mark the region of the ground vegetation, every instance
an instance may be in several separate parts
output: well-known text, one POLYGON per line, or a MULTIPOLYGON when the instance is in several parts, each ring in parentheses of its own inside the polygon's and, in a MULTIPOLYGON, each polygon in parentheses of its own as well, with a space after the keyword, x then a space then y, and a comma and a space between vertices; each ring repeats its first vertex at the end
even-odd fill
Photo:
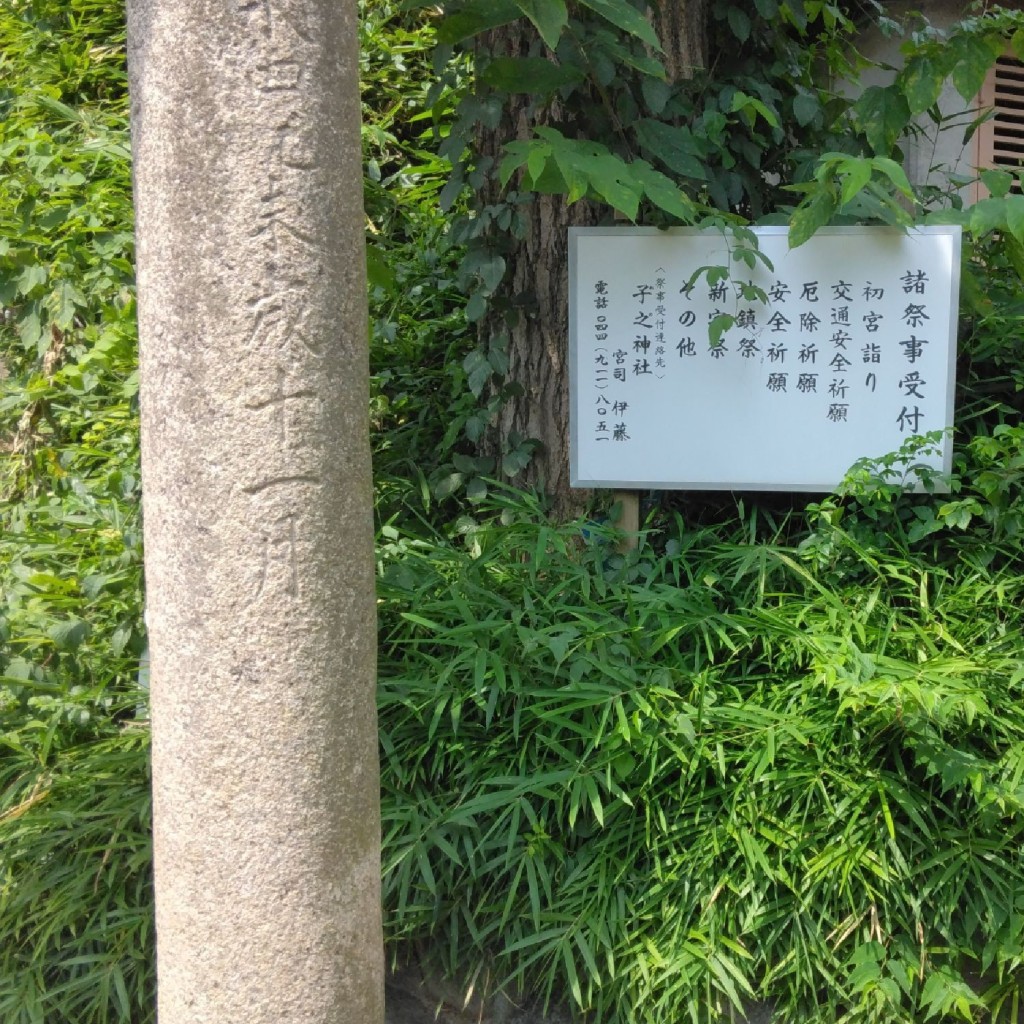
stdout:
MULTIPOLYGON (((949 75, 968 98, 998 50, 1022 42, 1014 15, 981 11, 944 40, 919 24, 894 82, 845 99, 814 73, 824 65, 857 74, 853 30, 878 12, 816 2, 707 3, 706 36, 686 35, 711 71, 685 75, 633 3, 463 3, 446 11, 365 0, 362 34, 379 580, 385 895, 389 949, 473 985, 565 1003, 582 1021, 664 1024, 721 1019, 759 1000, 784 1020, 866 1022, 1016 1020, 1024 979, 1024 646, 1021 205, 1012 174, 988 173, 989 200, 965 211, 952 190, 915 190, 899 170, 899 144, 917 117, 939 123, 938 88, 949 75), (952 492, 906 494, 886 480, 914 460, 912 449, 854 468, 834 495, 660 496, 647 502, 639 545, 627 552, 599 495, 572 517, 551 518, 552 493, 516 478, 541 451, 520 413, 511 352, 527 279, 512 272, 539 202, 658 223, 788 219, 798 241, 826 221, 960 220, 967 231, 952 492), (593 116, 569 129, 559 111, 587 102, 593 116), (504 126, 515 108, 523 131, 473 143, 504 126)), ((0 11, 0 306, 0 1017, 15 1024, 147 1023, 154 1017, 146 706, 129 163, 122 10, 109 0, 17 0, 0 11)))

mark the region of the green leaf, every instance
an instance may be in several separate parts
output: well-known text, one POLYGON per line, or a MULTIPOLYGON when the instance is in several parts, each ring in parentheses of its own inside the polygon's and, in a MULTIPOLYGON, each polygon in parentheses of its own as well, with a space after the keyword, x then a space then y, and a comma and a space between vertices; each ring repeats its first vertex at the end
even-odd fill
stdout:
POLYGON ((47 268, 39 264, 30 264, 25 266, 17 279, 17 291, 20 295, 27 296, 38 287, 46 283, 48 276, 47 268))
POLYGON ((677 732, 681 734, 688 744, 692 746, 696 744, 696 732, 691 715, 680 712, 675 715, 671 721, 677 732))
POLYGON ((386 256, 377 246, 367 245, 366 250, 366 258, 368 282, 371 286, 381 288, 389 293, 394 293, 396 284, 394 274, 387 262, 386 256))
POLYGON ((641 91, 648 109, 652 114, 657 115, 663 111, 673 91, 672 85, 657 77, 646 75, 641 81, 641 91))
POLYGON ((585 78, 582 69, 573 65, 557 64, 542 57, 496 57, 491 60, 481 74, 481 79, 493 88, 509 93, 531 93, 547 95, 565 86, 577 84, 585 78))
POLYGON ((908 198, 913 198, 913 192, 906 174, 901 166, 892 159, 885 157, 878 157, 873 160, 873 165, 887 177, 899 191, 908 198))
POLYGON ((504 259, 500 254, 494 253, 479 262, 475 269, 475 273, 482 283, 485 293, 489 295, 495 291, 505 275, 506 264, 504 259))
POLYGON ((570 155, 557 149, 553 152, 555 163, 565 182, 567 189, 567 202, 571 204, 586 197, 589 189, 589 178, 577 165, 570 155))
MULTIPOLYGON (((500 166, 500 180, 502 187, 507 186, 514 173, 526 163, 532 150, 532 142, 524 140, 516 140, 505 145, 505 153, 500 166)), ((446 209, 442 204, 442 210, 446 209)))
POLYGON ((793 99, 793 113, 799 125, 804 127, 813 122, 822 109, 817 97, 810 92, 800 91, 793 99))
POLYGON ((808 22, 807 13, 805 9, 804 0, 789 0, 779 6, 784 17, 802 33, 806 30, 808 22))
POLYGON ((1016 234, 1008 233, 1003 237, 1002 242, 1008 259, 1020 279, 1024 282, 1024 246, 1016 234))
POLYGON ((928 56, 914 56, 908 63, 902 77, 903 88, 911 114, 920 114, 930 109, 938 100, 946 75, 928 56))
POLYGON ((531 459, 531 454, 529 450, 523 447, 521 447, 504 454, 501 461, 502 472, 506 475, 510 477, 514 476, 527 466, 531 459))
POLYGON ((923 217, 923 223, 930 225, 959 225, 966 230, 970 220, 970 209, 939 208, 925 213, 923 217))
POLYGON ((39 92, 34 97, 36 104, 61 120, 71 123, 80 123, 83 116, 76 110, 52 96, 39 92))
MULTIPOLYGON (((545 141, 553 154, 556 167, 564 167, 574 176, 587 179, 589 189, 631 219, 635 219, 643 189, 642 185, 635 179, 628 165, 604 147, 595 143, 567 139, 556 129, 541 125, 535 132, 545 141)), ((568 187, 567 182, 562 181, 563 189, 568 187)))
POLYGON ((846 213, 854 213, 857 217, 879 218, 888 224, 910 227, 913 223, 913 216, 885 185, 873 179, 850 205, 846 213))
POLYGON ((614 208, 626 215, 629 219, 635 221, 643 189, 632 176, 627 165, 617 157, 609 154, 593 161, 589 168, 589 175, 592 188, 614 208))
POLYGON ((956 60, 951 75, 954 86, 965 101, 972 101, 981 89, 986 76, 1002 49, 1002 43, 969 35, 954 37, 949 43, 956 60))
POLYGON ((645 118, 637 122, 635 129, 638 141, 651 154, 655 156, 671 169, 690 178, 701 180, 707 180, 707 168, 698 156, 698 151, 701 147, 688 128, 684 126, 676 127, 653 119, 645 118))
POLYGON ((755 7, 762 18, 769 19, 774 18, 778 13, 778 5, 777 0, 754 0, 755 7))
MULTIPOLYGON (((463 478, 461 473, 452 473, 447 475, 435 484, 433 489, 434 497, 441 500, 453 495, 462 484, 463 478)), ((418 621, 418 619, 409 614, 404 615, 412 621, 418 621)))
POLYGON ((581 5, 586 7, 628 34, 634 36, 660 53, 662 49, 652 25, 626 0, 580 0, 581 5))
POLYGON ((666 72, 663 64, 655 58, 645 53, 638 52, 637 47, 619 43, 611 39, 602 39, 600 50, 603 57, 640 71, 644 77, 662 81, 666 80, 666 72))
POLYGON ((835 210, 835 199, 831 192, 821 192, 808 203, 800 205, 794 212, 790 222, 789 237, 789 248, 796 248, 810 239, 817 230, 827 224, 835 210))
POLYGON ((467 319, 470 323, 474 323, 480 320, 486 314, 487 306, 486 298, 482 292, 476 291, 470 297, 465 308, 465 314, 467 319))
POLYGON ((529 151, 527 159, 527 170, 530 177, 535 182, 541 177, 551 152, 551 146, 540 144, 533 144, 529 151))
POLYGON ((562 959, 565 971, 565 975, 568 979, 570 991, 577 1006, 582 1008, 586 1005, 584 1000, 576 967, 570 947, 567 943, 561 946, 562 959))
POLYGON ((772 127, 779 128, 778 118, 774 112, 767 107, 763 101, 738 89, 734 94, 730 108, 730 112, 742 112, 749 123, 752 127, 758 114, 772 127))
POLYGON ((731 30, 733 34, 741 43, 745 43, 749 39, 751 28, 751 24, 749 16, 745 13, 741 7, 735 4, 730 4, 727 14, 727 19, 731 30))
POLYGON ((665 175, 653 168, 644 161, 634 161, 630 166, 637 181, 642 185, 645 195, 651 202, 683 223, 690 224, 696 220, 696 209, 692 201, 665 175))
POLYGON ((853 107, 869 143, 876 154, 886 156, 892 149, 898 137, 905 129, 911 117, 910 110, 906 98, 894 87, 870 86, 853 107))
MULTIPOLYGON (((725 958, 720 955, 710 957, 706 962, 711 973, 717 981, 719 989, 726 995, 734 1007, 742 1009, 743 1001, 737 990, 731 973, 724 966, 722 962, 725 958)), ((749 990, 749 982, 746 986, 749 990)))
MULTIPOLYGON (((469 352, 463 361, 462 366, 467 375, 467 382, 473 395, 478 398, 491 375, 492 368, 485 352, 478 347, 469 352)), ((456 469, 463 470, 456 462, 456 469)))
POLYGON ((1006 225, 1013 237, 1019 242, 1024 243, 1024 196, 1018 195, 1009 195, 1004 200, 1006 207, 1006 225))
POLYGON ((467 437, 471 442, 476 443, 482 438, 487 426, 486 420, 482 417, 478 415, 474 415, 467 418, 465 425, 465 432, 467 437))
POLYGON ((975 203, 970 210, 969 229, 973 235, 978 236, 1003 228, 1006 224, 1007 207, 1005 201, 997 198, 988 198, 975 203))
POLYGON ((519 6, 511 0, 491 0, 487 4, 475 6, 451 14, 443 18, 437 28, 437 41, 442 44, 453 44, 493 28, 497 28, 515 21, 523 15, 519 6))
POLYGON ((58 326, 64 329, 71 327, 77 310, 87 305, 88 300, 82 293, 70 280, 65 279, 60 281, 57 287, 50 296, 49 305, 52 312, 52 316, 58 326))
POLYGON ((553 51, 557 48, 559 39, 568 22, 568 16, 565 0, 516 0, 516 4, 535 26, 548 48, 553 51))
POLYGON ((25 349, 38 349, 42 347, 40 343, 43 337, 43 330, 39 313, 36 309, 32 309, 26 314, 22 316, 18 325, 18 332, 25 349))
POLYGON ((1010 42, 1011 48, 1014 55, 1019 61, 1024 61, 1024 28, 1016 30, 1011 37, 1010 42))
POLYGON ((873 170, 869 161, 863 158, 851 159, 843 165, 840 170, 846 172, 842 182, 840 205, 844 206, 859 193, 872 178, 873 170))
MULTIPOLYGON (((716 315, 710 322, 709 327, 709 343, 711 347, 715 347, 719 345, 723 336, 735 323, 735 318, 730 314, 723 314, 716 315)), ((712 277, 709 275, 709 282, 712 277)))
POLYGON ((66 621, 56 623, 47 630, 47 634, 59 650, 72 651, 78 648, 91 632, 89 623, 81 619, 73 618, 66 621))
POLYGON ((989 169, 980 171, 980 179, 992 197, 1001 198, 1007 195, 1011 188, 1015 179, 1010 172, 999 169, 989 169))

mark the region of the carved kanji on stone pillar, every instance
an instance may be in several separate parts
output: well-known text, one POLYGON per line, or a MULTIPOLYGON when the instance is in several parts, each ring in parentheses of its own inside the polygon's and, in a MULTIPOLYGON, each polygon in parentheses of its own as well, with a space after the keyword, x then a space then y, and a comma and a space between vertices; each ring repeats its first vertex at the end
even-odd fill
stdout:
POLYGON ((367 400, 368 382, 355 0, 129 0, 129 36, 137 219, 147 597, 151 647, 159 1015, 161 1024, 377 1024, 383 1019, 372 529, 367 400))

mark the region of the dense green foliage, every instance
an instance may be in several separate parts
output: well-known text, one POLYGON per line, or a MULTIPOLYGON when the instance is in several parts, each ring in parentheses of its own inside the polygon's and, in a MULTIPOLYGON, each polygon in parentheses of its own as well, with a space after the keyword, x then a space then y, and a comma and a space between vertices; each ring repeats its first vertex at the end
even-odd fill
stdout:
MULTIPOLYGON (((1021 564, 1015 541, 995 545, 989 530, 963 533, 949 521, 925 541, 912 541, 917 524, 931 521, 936 503, 921 501, 912 510, 829 500, 811 511, 810 531, 753 510, 699 531, 666 520, 640 556, 616 556, 607 533, 539 527, 537 510, 510 500, 504 524, 480 526, 468 551, 445 545, 386 549, 382 722, 387 771, 385 858, 391 928, 409 936, 434 935, 436 955, 452 969, 488 971, 545 994, 566 989, 599 1020, 708 1020, 744 995, 776 1001, 784 1020, 906 1020, 946 1014, 970 1019, 980 1001, 961 980, 961 970, 988 973, 986 998, 994 1008, 1015 997, 1024 921, 1020 901, 1024 754, 1021 564)), ((999 442, 1018 453, 1020 431, 999 442)))
MULTIPOLYGON (((712 3, 712 44, 723 52, 706 78, 670 87, 658 77, 649 27, 625 1, 488 3, 491 26, 524 18, 536 29, 528 62, 538 104, 582 102, 591 113, 578 133, 542 134, 506 153, 527 171, 487 209, 461 203, 463 179, 482 197, 501 167, 481 167, 465 147, 482 122, 516 99, 524 68, 476 52, 478 79, 456 49, 482 25, 468 1, 444 21, 385 0, 364 0, 362 29, 378 528, 385 893, 389 941, 398 956, 413 946, 455 975, 569 1003, 603 1024, 716 1019, 745 998, 771 1000, 785 1021, 1015 1020, 1024 979, 1024 525, 1019 202, 999 175, 987 179, 994 197, 962 217, 970 233, 960 353, 956 469, 951 495, 901 495, 861 465, 840 492, 810 503, 784 496, 666 499, 650 510, 639 551, 620 553, 617 534, 597 521, 549 524, 540 499, 490 480, 498 467, 469 451, 488 423, 486 380, 503 367, 498 349, 475 350, 471 323, 502 303, 503 247, 532 188, 557 189, 657 221, 786 214, 805 230, 829 217, 905 221, 905 184, 893 149, 911 114, 932 110, 936 83, 948 74, 969 93, 1014 18, 990 15, 942 47, 924 32, 892 89, 843 101, 812 74, 821 61, 854 72, 848 11, 825 3, 712 3), (431 45, 439 33, 443 76, 431 83, 431 45), (631 138, 602 139, 609 110, 631 138), (454 185, 434 140, 454 162, 454 185)), ((105 0, 19 0, 0 9, 0 935, 0 1017, 15 1024, 150 1021, 154 1018, 146 696, 137 684, 143 632, 129 171, 121 9, 105 0)), ((921 212, 939 208, 941 196, 917 192, 921 212)))
POLYGON ((144 701, 135 684, 143 644, 131 214, 123 16, 116 6, 95 0, 6 5, 0 15, 0 190, 0 358, 6 379, 0 383, 0 501, 0 901, 0 1017, 13 1022, 134 1020, 146 1015, 153 993, 147 730, 136 711, 144 701))
MULTIPOLYGON (((985 172, 990 198, 965 211, 957 189, 969 179, 946 174, 926 186, 912 186, 901 166, 902 148, 913 134, 948 132, 969 139, 982 120, 972 112, 941 110, 937 102, 943 83, 950 80, 968 105, 996 56, 1009 45, 1024 52, 1024 18, 1019 12, 987 11, 943 35, 918 22, 903 46, 904 63, 888 85, 853 86, 869 63, 855 50, 859 33, 872 24, 891 34, 901 30, 873 0, 856 3, 758 1, 753 4, 707 2, 705 32, 693 30, 685 45, 660 45, 654 30, 677 5, 656 6, 643 18, 631 0, 536 4, 525 0, 447 0, 438 32, 435 97, 451 96, 453 83, 464 80, 464 64, 451 55, 471 56, 476 72, 472 89, 462 89, 439 151, 453 162, 451 179, 438 198, 445 208, 469 186, 467 209, 452 209, 451 237, 464 246, 458 270, 467 319, 477 326, 476 344, 461 361, 468 388, 480 402, 454 408, 448 431, 462 457, 442 459, 428 479, 438 496, 463 491, 470 502, 482 499, 497 468, 505 479, 516 480, 539 442, 496 427, 500 409, 534 389, 518 368, 534 361, 510 359, 510 347, 528 319, 542 323, 534 339, 558 329, 557 316, 534 311, 535 296, 509 268, 521 259, 539 195, 586 207, 581 223, 611 223, 616 216, 662 227, 677 224, 723 227, 736 233, 740 251, 755 242, 743 229, 749 224, 789 224, 791 244, 800 245, 825 224, 963 223, 970 239, 1000 235, 1018 273, 1024 270, 1024 197, 1008 194, 1011 177, 1004 171, 985 172)), ((733 322, 723 313, 712 326, 712 344, 733 322)), ((964 289, 980 292, 985 286, 969 278, 964 289)))

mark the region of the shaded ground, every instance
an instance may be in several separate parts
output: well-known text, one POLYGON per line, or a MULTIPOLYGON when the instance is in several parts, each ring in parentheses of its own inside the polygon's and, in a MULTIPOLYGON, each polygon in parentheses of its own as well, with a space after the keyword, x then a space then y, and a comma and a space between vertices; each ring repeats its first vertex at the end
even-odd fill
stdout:
POLYGON ((425 978, 419 970, 411 966, 389 974, 386 983, 386 1001, 385 1024, 570 1024, 569 1014, 557 1008, 552 1008, 547 1015, 527 1000, 521 1006, 501 995, 482 1004, 476 999, 463 1009, 462 1000, 454 987, 425 978))

